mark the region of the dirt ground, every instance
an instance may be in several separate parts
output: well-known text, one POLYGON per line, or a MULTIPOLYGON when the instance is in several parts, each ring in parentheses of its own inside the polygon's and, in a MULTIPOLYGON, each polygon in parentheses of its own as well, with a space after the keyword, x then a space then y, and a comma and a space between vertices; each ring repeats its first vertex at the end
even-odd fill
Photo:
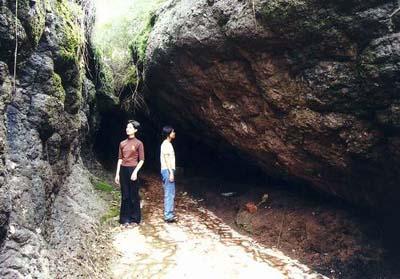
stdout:
POLYGON ((371 215, 360 209, 355 208, 342 201, 331 198, 306 188, 294 189, 287 185, 283 186, 263 184, 236 184, 220 178, 214 179, 210 177, 183 177, 178 185, 182 191, 186 191, 203 202, 199 203, 212 212, 234 229, 251 237, 263 246, 279 249, 286 255, 331 278, 400 278, 400 258, 398 253, 388 253, 383 246, 382 232, 380 226, 371 215))
POLYGON ((140 225, 129 228, 114 227, 112 231, 112 241, 115 253, 110 264, 111 278, 118 278, 219 278, 238 279, 263 275, 264 278, 279 279, 289 278, 298 279, 327 278, 282 253, 277 249, 271 249, 260 245, 251 238, 236 231, 228 225, 211 211, 200 205, 199 201, 186 192, 180 190, 176 196, 176 215, 179 221, 175 223, 165 223, 163 219, 163 195, 158 176, 146 176, 146 191, 143 195, 142 221, 140 225))
POLYGON ((158 175, 153 173, 142 174, 143 210, 143 222, 139 227, 128 229, 119 229, 116 217, 107 224, 113 243, 110 249, 110 274, 114 278, 191 278, 191 271, 195 270, 199 274, 211 272, 219 278, 231 274, 229 278, 243 278, 239 274, 257 274, 257 272, 271 272, 270 278, 323 278, 322 275, 332 278, 400 278, 400 273, 396 264, 398 259, 388 258, 383 247, 380 229, 370 216, 342 202, 328 198, 306 189, 294 191, 286 186, 259 184, 235 184, 223 178, 187 175, 178 177, 177 184, 176 211, 179 220, 178 224, 165 224, 162 220, 162 189, 158 175), (290 271, 289 266, 293 266, 296 271, 290 271), (138 245, 127 245, 127 243, 138 243, 138 245), (206 263, 199 268, 200 261, 206 263), (231 255, 225 259, 223 255, 231 255), (225 266, 224 270, 217 267, 225 266))

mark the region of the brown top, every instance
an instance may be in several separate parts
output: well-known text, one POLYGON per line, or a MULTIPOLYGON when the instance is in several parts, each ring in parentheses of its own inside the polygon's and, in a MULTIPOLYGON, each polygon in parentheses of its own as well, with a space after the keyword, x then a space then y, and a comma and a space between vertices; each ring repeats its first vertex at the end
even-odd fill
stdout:
POLYGON ((121 166, 126 166, 135 167, 138 163, 140 160, 144 160, 144 148, 143 143, 139 140, 135 138, 128 138, 120 143, 119 148, 119 153, 118 158, 123 160, 122 161, 121 166))

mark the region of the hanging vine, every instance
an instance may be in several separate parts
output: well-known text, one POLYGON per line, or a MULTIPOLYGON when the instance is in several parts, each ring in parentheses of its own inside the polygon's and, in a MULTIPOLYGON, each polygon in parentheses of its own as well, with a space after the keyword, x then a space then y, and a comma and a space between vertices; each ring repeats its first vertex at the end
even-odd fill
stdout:
POLYGON ((253 15, 255 27, 256 31, 257 29, 257 22, 256 15, 255 6, 255 2, 256 1, 252 0, 252 5, 253 15))
POLYGON ((16 79, 17 63, 18 45, 18 0, 15 0, 15 43, 14 60, 13 79, 13 91, 15 94, 16 90, 16 79))
POLYGON ((246 4, 249 5, 250 9, 252 10, 252 14, 254 21, 254 27, 256 31, 257 29, 257 24, 256 9, 256 5, 255 1, 257 0, 250 0, 246 1, 246 4))
POLYGON ((400 0, 396 1, 398 2, 398 6, 397 9, 394 10, 390 16, 390 18, 391 18, 400 11, 400 0))

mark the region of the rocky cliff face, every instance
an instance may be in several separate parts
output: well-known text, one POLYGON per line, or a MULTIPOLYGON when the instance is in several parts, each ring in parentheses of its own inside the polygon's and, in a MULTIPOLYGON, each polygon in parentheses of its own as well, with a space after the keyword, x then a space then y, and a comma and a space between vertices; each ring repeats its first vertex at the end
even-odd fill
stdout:
POLYGON ((18 1, 18 18, 15 26, 15 1, 1 0, 0 5, 0 183, 0 278, 41 278, 63 276, 74 269, 60 271, 58 261, 76 263, 75 255, 65 251, 74 251, 81 240, 77 237, 82 229, 90 229, 101 208, 88 179, 88 173, 83 170, 80 157, 80 149, 82 142, 89 131, 89 112, 93 104, 95 91, 92 82, 86 78, 83 58, 86 36, 85 11, 83 7, 89 1, 46 0, 34 1, 18 1), (13 90, 13 61, 15 45, 15 27, 18 31, 18 51, 16 85, 16 91, 13 90))
POLYGON ((243 157, 259 165, 269 174, 308 182, 315 187, 358 204, 377 208, 397 206, 400 199, 400 40, 399 26, 400 13, 392 15, 397 7, 395 1, 357 1, 273 0, 172 0, 158 14, 147 47, 146 83, 149 88, 147 99, 154 111, 160 111, 166 118, 174 121, 178 127, 202 136, 208 141, 220 140, 240 151, 243 157))

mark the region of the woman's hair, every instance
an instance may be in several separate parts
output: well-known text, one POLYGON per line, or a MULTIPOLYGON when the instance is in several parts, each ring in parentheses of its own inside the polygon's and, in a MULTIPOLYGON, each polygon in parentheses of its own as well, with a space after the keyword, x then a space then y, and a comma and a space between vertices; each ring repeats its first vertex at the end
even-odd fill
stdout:
POLYGON ((162 129, 162 135, 163 139, 165 139, 170 135, 173 130, 174 130, 172 126, 166 125, 168 126, 164 126, 162 129))
POLYGON ((140 126, 140 123, 138 121, 132 120, 128 120, 127 122, 127 126, 128 124, 132 124, 132 126, 137 130, 139 130, 140 126))

